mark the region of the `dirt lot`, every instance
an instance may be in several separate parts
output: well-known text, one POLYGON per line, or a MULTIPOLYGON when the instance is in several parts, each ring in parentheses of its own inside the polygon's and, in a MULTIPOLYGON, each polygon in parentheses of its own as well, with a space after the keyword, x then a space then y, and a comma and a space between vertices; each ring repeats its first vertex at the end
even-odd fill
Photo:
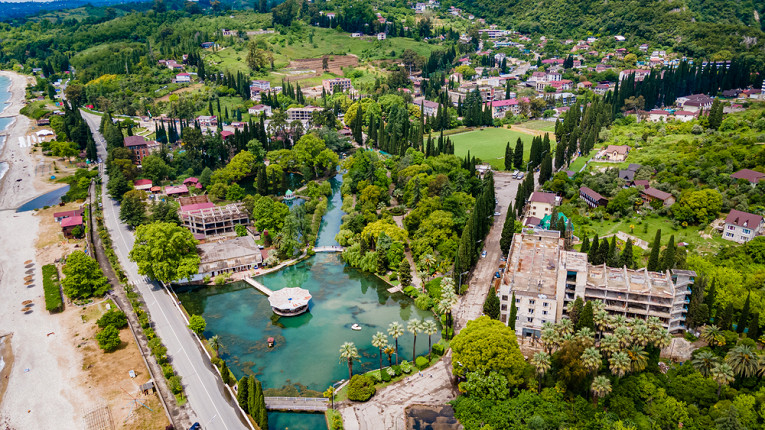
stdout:
MULTIPOLYGON (((356 67, 359 63, 358 57, 354 55, 330 55, 328 64, 329 72, 334 74, 343 75, 342 68, 351 66, 352 67, 356 67)), ((292 60, 289 65, 290 69, 300 70, 311 69, 316 71, 316 76, 320 75, 322 71, 322 57, 316 58, 292 60)), ((294 78, 303 79, 313 77, 306 75, 302 75, 294 78)))
POLYGON ((195 83, 187 87, 182 88, 172 92, 162 97, 155 99, 155 102, 167 102, 172 94, 180 94, 193 91, 199 89, 203 87, 203 84, 199 83, 195 83))

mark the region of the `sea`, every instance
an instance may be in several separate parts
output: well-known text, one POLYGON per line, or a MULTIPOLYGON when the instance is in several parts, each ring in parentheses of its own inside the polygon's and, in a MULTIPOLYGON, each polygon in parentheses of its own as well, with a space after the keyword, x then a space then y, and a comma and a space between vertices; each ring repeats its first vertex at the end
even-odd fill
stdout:
MULTIPOLYGON (((11 82, 10 78, 6 76, 0 76, 0 115, 8 107, 11 96, 10 88, 11 82)), ((12 118, 4 118, 0 117, 0 131, 4 130, 12 124, 13 120, 12 118)), ((0 160, 0 182, 6 173, 9 167, 8 163, 0 160)), ((7 137, 5 136, 0 136, 0 154, 2 154, 7 137)))

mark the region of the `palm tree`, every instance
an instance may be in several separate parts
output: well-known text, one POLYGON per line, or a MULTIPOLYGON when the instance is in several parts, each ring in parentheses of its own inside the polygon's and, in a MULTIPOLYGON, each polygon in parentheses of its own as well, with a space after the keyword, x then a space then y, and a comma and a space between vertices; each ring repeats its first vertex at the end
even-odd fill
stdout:
POLYGON ((614 330, 616 327, 624 325, 627 323, 626 317, 623 316, 625 315, 613 315, 609 317, 609 320, 608 325, 610 329, 614 330))
POLYGON ((648 355, 644 348, 638 344, 634 344, 626 352, 630 359, 631 360, 630 367, 631 372, 635 373, 643 370, 646 368, 647 364, 648 355))
POLYGON ((669 346, 672 341, 672 337, 667 330, 662 328, 661 330, 653 332, 655 337, 650 341, 655 347, 659 349, 663 349, 669 346))
POLYGON ((721 330, 715 325, 705 325, 701 330, 701 337, 709 346, 713 347, 717 346, 721 346, 725 344, 725 339, 723 335, 721 330))
POLYGON ((573 323, 570 319, 563 319, 555 325, 555 327, 559 334, 561 338, 564 338, 566 334, 572 334, 574 330, 573 323))
POLYGON ((352 364, 353 360, 359 360, 360 358, 357 348, 353 342, 345 342, 340 349, 340 361, 347 360, 347 362, 349 373, 349 380, 352 376, 352 364))
POLYGON ((720 360, 713 352, 709 351, 702 351, 695 356, 692 360, 692 365, 705 377, 711 376, 711 371, 720 360))
POLYGON ((722 362, 723 363, 718 363, 712 368, 711 372, 711 376, 714 381, 718 384, 717 397, 718 401, 720 396, 722 386, 730 384, 735 378, 733 369, 728 363, 722 362))
POLYGON ((625 325, 615 327, 613 334, 618 340, 621 348, 624 348, 631 343, 631 331, 629 327, 625 325))
POLYGON ((594 345, 594 334, 593 330, 588 327, 582 327, 576 334, 576 339, 582 344, 587 347, 594 345))
POLYGON ((728 352, 725 360, 732 368, 736 375, 747 377, 753 376, 758 371, 759 363, 759 355, 754 347, 746 345, 738 345, 728 352))
POLYGON ((619 350, 620 344, 618 339, 615 335, 611 334, 606 334, 608 335, 604 336, 600 343, 601 350, 608 356, 612 355, 614 353, 619 350))
POLYGON ((554 324, 550 322, 545 322, 541 331, 541 342, 544 348, 547 350, 548 354, 551 354, 554 348, 558 345, 560 341, 560 337, 555 329, 554 324))
POLYGON ((373 335, 372 341, 372 345, 378 348, 379 356, 379 367, 381 373, 382 371, 382 353, 383 349, 388 347, 388 343, 387 336, 382 332, 378 331, 377 333, 373 335))
POLYGON ((413 343, 413 351, 412 362, 414 362, 416 358, 416 343, 417 333, 422 330, 422 321, 416 318, 411 318, 407 323, 407 331, 413 334, 414 338, 413 343))
POLYGON ((542 378, 546 372, 551 368, 551 362, 550 355, 545 352, 540 351, 534 354, 531 360, 531 364, 535 367, 538 375, 538 393, 541 393, 542 378))
POLYGON ((396 364, 398 365, 399 361, 398 338, 403 335, 404 331, 403 325, 397 321, 393 321, 389 326, 387 331, 389 335, 393 338, 395 342, 396 364))
POLYGON ((651 333, 649 329, 644 320, 636 318, 633 322, 631 333, 634 343, 644 347, 648 344, 651 337, 651 333))
POLYGON ((612 354, 609 360, 610 370, 611 368, 611 373, 615 375, 620 378, 626 374, 630 369, 631 365, 631 361, 629 355, 623 351, 619 351, 612 354))
POLYGON ((430 275, 432 268, 436 263, 436 259, 432 254, 428 253, 429 254, 425 254, 420 257, 420 262, 427 270, 427 275, 429 279, 430 275))
POLYGON ((589 347, 584 350, 582 354, 581 359, 583 366, 590 372, 594 374, 599 369, 602 362, 602 357, 600 352, 597 348, 593 347, 589 347))
POLYGON ((392 356, 395 351, 395 350, 392 346, 388 345, 383 351, 388 357, 389 362, 389 366, 392 366, 392 356))
POLYGON ((221 343, 219 335, 215 335, 208 339, 209 346, 214 349, 216 353, 216 356, 219 356, 219 350, 221 346, 221 343))
POLYGON ((432 351, 432 335, 438 333, 438 327, 435 321, 431 319, 423 321, 422 331, 428 335, 429 346, 428 351, 429 351, 428 355, 428 359, 430 362, 432 351))
POLYGON ((591 390, 593 394, 594 405, 597 406, 598 399, 606 396, 611 393, 612 389, 611 385, 611 381, 605 376, 601 375, 596 377, 593 381, 591 386, 591 390))
MULTIPOLYGON (((600 309, 597 311, 594 310, 593 321, 597 329, 599 330, 598 337, 602 339, 602 334, 605 329, 608 328, 609 318, 609 314, 604 309, 600 309)), ((602 306, 602 302, 598 301, 594 303, 600 303, 602 306)))

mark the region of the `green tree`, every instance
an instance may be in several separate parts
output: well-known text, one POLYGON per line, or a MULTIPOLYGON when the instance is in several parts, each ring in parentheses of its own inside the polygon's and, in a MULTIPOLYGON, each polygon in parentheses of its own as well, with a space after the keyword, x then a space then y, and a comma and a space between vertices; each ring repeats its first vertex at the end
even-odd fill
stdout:
MULTIPOLYGON (((736 329, 737 333, 743 333, 748 324, 750 320, 750 303, 751 291, 747 295, 745 302, 739 317, 736 329)), ((759 340, 755 338, 754 341, 759 340)))
POLYGON ((228 386, 231 382, 231 376, 229 368, 228 368, 225 359, 223 362, 222 360, 221 369, 220 367, 222 382, 228 386))
POLYGON ((202 316, 198 315, 192 315, 189 319, 188 327, 197 335, 201 337, 206 327, 206 321, 202 316))
POLYGON ((400 263, 398 269, 398 276, 402 286, 406 287, 411 285, 412 278, 411 271, 411 267, 407 259, 403 258, 400 263))
POLYGON ((399 360, 398 342, 398 338, 404 334, 404 329, 401 323, 395 321, 390 323, 387 331, 390 336, 394 339, 395 344, 396 364, 398 364, 399 360))
POLYGON ((382 332, 378 331, 377 333, 373 335, 372 341, 372 345, 378 349, 379 357, 379 369, 382 373, 382 352, 388 345, 387 336, 382 332))
POLYGON ((516 330, 517 310, 515 293, 513 291, 512 295, 510 311, 508 319, 508 326, 514 331, 516 330))
POLYGON ((424 333, 428 335, 428 340, 429 344, 428 349, 428 360, 431 361, 432 349, 432 336, 438 332, 438 327, 435 321, 431 319, 423 321, 422 329, 424 333))
POLYGON ((128 326, 128 322, 125 313, 115 307, 116 308, 112 308, 101 316, 97 321, 97 325, 102 329, 108 326, 113 326, 118 329, 126 328, 128 326))
POLYGON ((90 297, 103 295, 109 288, 109 284, 96 260, 90 257, 82 251, 73 251, 67 258, 62 271, 65 276, 61 283, 65 294, 72 299, 85 299, 90 297))
POLYGON ((611 393, 612 389, 611 385, 611 381, 605 376, 597 376, 593 381, 591 386, 591 390, 593 395, 593 401, 594 405, 597 405, 598 399, 606 396, 611 393))
POLYGON ((513 165, 515 169, 520 170, 525 170, 523 163, 524 144, 520 137, 519 137, 517 141, 514 149, 513 160, 513 165))
POLYGON ((146 207, 143 199, 145 195, 144 191, 137 190, 127 191, 123 197, 120 206, 120 220, 124 223, 133 228, 135 228, 146 222, 146 207))
POLYGON ((656 232, 654 241, 653 242, 647 265, 647 270, 652 271, 656 271, 660 269, 660 264, 659 259, 661 247, 661 229, 658 229, 656 232))
POLYGON ((538 376, 538 388, 537 392, 541 394, 542 386, 542 379, 545 373, 550 369, 551 365, 551 361, 550 356, 545 352, 541 351, 534 354, 530 362, 530 363, 535 369, 538 376))
POLYGON ((623 249, 619 259, 619 267, 626 267, 631 269, 634 265, 633 248, 633 243, 631 238, 629 238, 625 245, 624 249, 623 249))
POLYGON ((593 305, 593 301, 587 301, 583 307, 581 312, 575 325, 575 330, 578 331, 585 327, 590 329, 594 331, 595 327, 593 320, 594 316, 593 305))
POLYGON ((358 350, 353 342, 345 342, 340 349, 340 358, 341 362, 345 361, 347 363, 349 374, 349 379, 353 377, 352 370, 353 362, 354 360, 358 361, 360 358, 358 350))
POLYGON ((509 251, 510 247, 512 243, 512 239, 516 231, 516 221, 512 214, 512 208, 510 207, 507 212, 505 222, 504 222, 500 240, 500 248, 503 255, 507 255, 509 251))
POLYGON ((712 369, 710 373, 711 377, 718 385, 717 394, 717 398, 719 399, 721 391, 723 385, 728 385, 735 380, 735 374, 733 368, 727 363, 723 362, 721 363, 717 363, 712 369))
POLYGON ((592 264, 596 264, 597 258, 597 257, 599 250, 600 242, 597 234, 595 234, 588 251, 588 261, 592 264))
POLYGON ((707 350, 699 352, 693 356, 692 361, 693 366, 701 375, 705 377, 709 377, 713 368, 720 362, 719 358, 711 351, 707 350))
POLYGON ((509 141, 508 141, 506 145, 505 151, 504 162, 504 170, 508 171, 512 170, 514 153, 510 146, 509 141))
POLYGON ((141 169, 144 175, 148 176, 155 184, 159 184, 163 180, 167 178, 170 168, 160 155, 151 154, 143 158, 141 162, 141 169))
POLYGON ((216 354, 216 356, 220 356, 219 351, 219 350, 221 346, 221 341, 219 335, 213 335, 213 336, 209 338, 208 342, 209 346, 215 350, 216 354))
POLYGON ((151 222, 157 222, 172 223, 177 225, 181 224, 178 213, 178 209, 175 204, 169 201, 163 201, 161 200, 153 204, 151 208, 151 222))
POLYGON ((487 374, 492 371, 496 371, 507 378, 510 386, 516 386, 522 382, 522 377, 525 367, 525 361, 518 346, 515 333, 511 328, 500 322, 481 315, 478 319, 468 322, 466 327, 455 336, 451 343, 453 353, 452 357, 453 373, 458 376, 464 376, 468 372, 478 371, 487 374))
POLYGON ((411 318, 407 323, 407 331, 413 334, 413 349, 412 362, 414 362, 417 356, 416 351, 416 343, 417 335, 422 329, 422 321, 416 318, 411 318))
POLYGON ((107 186, 107 189, 111 198, 120 202, 124 195, 124 194, 131 190, 130 186, 124 175, 122 174, 120 170, 116 170, 111 173, 107 186))
POLYGON ((119 331, 115 326, 109 325, 102 330, 96 334, 96 339, 100 348, 105 352, 112 352, 119 348, 121 341, 119 335, 119 331))
POLYGON ((240 407, 247 413, 249 413, 249 408, 248 401, 249 395, 248 391, 249 387, 249 379, 247 376, 243 376, 239 381, 237 385, 237 401, 240 407))
POLYGON ((661 271, 664 271, 673 269, 675 265, 676 254, 676 250, 674 240, 674 235, 671 235, 669 242, 665 249, 663 250, 661 258, 661 271))
POLYGON ((496 320, 499 319, 500 309, 500 302, 498 297, 494 288, 492 287, 489 292, 483 306, 483 313, 491 318, 496 320))
POLYGON ((240 201, 245 197, 245 192, 243 188, 237 183, 232 183, 228 188, 226 192, 226 199, 230 201, 240 201))
POLYGON ((188 278, 197 273, 200 261, 196 248, 197 243, 189 229, 170 223, 153 223, 139 226, 136 231, 134 247, 129 254, 130 260, 136 262, 138 266, 138 273, 159 281, 166 283, 188 278))
POLYGON ((722 122, 723 114, 723 106, 719 99, 720 98, 715 98, 712 104, 708 118, 709 128, 716 130, 718 130, 722 122))

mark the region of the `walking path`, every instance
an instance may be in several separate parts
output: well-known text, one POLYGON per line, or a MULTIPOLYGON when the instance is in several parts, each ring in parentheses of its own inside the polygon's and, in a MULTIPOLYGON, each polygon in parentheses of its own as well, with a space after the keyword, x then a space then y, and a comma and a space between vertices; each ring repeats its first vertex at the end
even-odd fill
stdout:
POLYGON ((268 288, 264 285, 259 282, 256 281, 252 278, 248 276, 243 278, 244 281, 252 286, 264 294, 270 297, 273 293, 273 291, 268 288))
POLYGON ((326 411, 328 408, 328 399, 324 398, 296 397, 265 397, 264 399, 267 410, 294 411, 326 411))
POLYGON ((346 430, 406 430, 405 413, 406 407, 413 405, 427 405, 440 406, 454 399, 459 394, 452 379, 451 368, 451 354, 447 353, 440 361, 431 367, 384 388, 380 390, 367 403, 351 403, 340 408, 346 430))

